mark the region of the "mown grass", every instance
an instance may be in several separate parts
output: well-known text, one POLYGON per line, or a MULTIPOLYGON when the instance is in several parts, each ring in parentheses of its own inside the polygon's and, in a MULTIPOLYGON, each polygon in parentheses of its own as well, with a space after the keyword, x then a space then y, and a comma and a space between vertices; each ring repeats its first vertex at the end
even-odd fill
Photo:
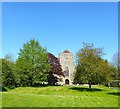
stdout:
POLYGON ((102 86, 94 86, 91 91, 90 89, 89 91, 88 87, 79 86, 49 86, 45 87, 37 87, 39 88, 31 87, 19 87, 15 89, 11 90, 10 90, 7 92, 2 92, 2 106, 5 107, 118 107, 118 99, 119 95, 118 90, 116 90, 102 86))

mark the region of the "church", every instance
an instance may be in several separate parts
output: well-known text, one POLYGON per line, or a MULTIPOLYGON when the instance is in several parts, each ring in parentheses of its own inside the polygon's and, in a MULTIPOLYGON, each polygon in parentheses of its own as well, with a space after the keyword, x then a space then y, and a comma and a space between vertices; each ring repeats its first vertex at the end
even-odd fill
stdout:
POLYGON ((64 76, 63 84, 70 85, 74 84, 73 83, 73 77, 75 70, 74 58, 74 54, 73 54, 67 50, 64 50, 61 54, 60 52, 59 58, 62 69, 63 72, 65 77, 64 76))

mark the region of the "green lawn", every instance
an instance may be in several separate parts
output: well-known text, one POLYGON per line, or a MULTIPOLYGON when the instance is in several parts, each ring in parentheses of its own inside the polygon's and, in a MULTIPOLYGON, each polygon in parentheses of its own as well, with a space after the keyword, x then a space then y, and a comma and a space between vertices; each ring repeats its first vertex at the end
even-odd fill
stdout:
POLYGON ((89 87, 77 86, 49 86, 45 87, 41 87, 37 88, 33 87, 20 87, 13 90, 10 90, 6 92, 1 92, 2 94, 2 106, 5 107, 117 107, 118 105, 118 96, 120 95, 117 90, 110 88, 109 88, 102 86, 93 86, 93 90, 92 91, 87 88, 89 87))

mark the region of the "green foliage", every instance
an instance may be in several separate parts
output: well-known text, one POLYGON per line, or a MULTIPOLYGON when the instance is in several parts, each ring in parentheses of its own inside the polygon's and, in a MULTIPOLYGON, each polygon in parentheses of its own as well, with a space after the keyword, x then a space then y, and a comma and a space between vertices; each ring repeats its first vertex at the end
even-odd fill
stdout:
POLYGON ((48 55, 46 49, 42 48, 42 46, 40 46, 39 42, 34 40, 34 39, 31 40, 25 44, 24 43, 23 49, 20 49, 19 55, 17 60, 16 61, 15 69, 16 71, 16 75, 15 73, 16 79, 15 77, 17 85, 24 86, 35 86, 37 84, 41 84, 42 82, 46 82, 47 80, 47 76, 50 69, 50 65, 48 63, 48 55))
POLYGON ((2 61, 2 85, 10 88, 14 88, 15 86, 14 73, 14 68, 13 70, 14 66, 14 63, 10 61, 5 59, 1 59, 2 61))
POLYGON ((89 84, 90 89, 91 87, 91 85, 94 84, 104 84, 110 80, 111 76, 110 70, 110 66, 108 62, 106 61, 108 60, 103 60, 102 57, 104 55, 103 50, 102 48, 95 48, 93 44, 89 44, 85 43, 84 42, 83 47, 77 54, 77 65, 76 72, 74 80, 75 83, 85 83, 89 84))
POLYGON ((116 52, 113 56, 112 60, 112 64, 116 67, 119 68, 120 66, 120 53, 118 52, 116 52))
POLYGON ((12 54, 8 53, 10 54, 6 54, 4 57, 4 59, 8 60, 9 61, 14 62, 14 58, 13 58, 12 54))
POLYGON ((111 74, 112 80, 118 80, 119 79, 119 75, 117 74, 119 74, 118 71, 118 70, 115 66, 111 65, 111 74))
POLYGON ((113 55, 112 66, 113 64, 114 74, 113 73, 114 78, 112 79, 116 80, 120 80, 120 53, 118 52, 117 52, 113 55))
POLYGON ((119 83, 120 85, 120 80, 113 80, 110 82, 110 86, 113 87, 120 87, 119 83))

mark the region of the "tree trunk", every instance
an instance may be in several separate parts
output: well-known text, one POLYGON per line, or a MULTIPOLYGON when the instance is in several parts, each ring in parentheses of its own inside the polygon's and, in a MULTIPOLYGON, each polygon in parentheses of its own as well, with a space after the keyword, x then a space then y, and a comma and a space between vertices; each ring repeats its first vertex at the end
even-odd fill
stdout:
POLYGON ((89 82, 89 87, 91 90, 91 82, 89 82))

